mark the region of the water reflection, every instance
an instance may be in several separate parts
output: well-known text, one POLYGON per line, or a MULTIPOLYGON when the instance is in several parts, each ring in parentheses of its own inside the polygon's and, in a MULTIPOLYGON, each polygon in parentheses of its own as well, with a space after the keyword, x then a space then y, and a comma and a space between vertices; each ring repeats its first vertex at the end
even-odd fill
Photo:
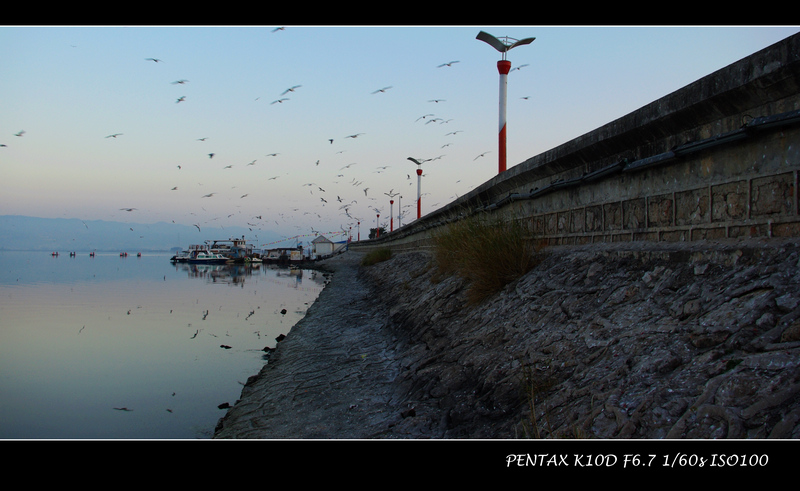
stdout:
POLYGON ((216 407, 223 402, 235 403, 247 378, 257 373, 264 364, 265 348, 276 346, 276 337, 287 332, 302 316, 324 286, 324 277, 313 270, 281 269, 267 264, 199 265, 170 262, 164 254, 120 257, 116 254, 52 258, 48 253, 0 253, 0 410, 0 438, 208 438, 222 412, 216 407), (132 411, 113 410, 124 406, 132 411))

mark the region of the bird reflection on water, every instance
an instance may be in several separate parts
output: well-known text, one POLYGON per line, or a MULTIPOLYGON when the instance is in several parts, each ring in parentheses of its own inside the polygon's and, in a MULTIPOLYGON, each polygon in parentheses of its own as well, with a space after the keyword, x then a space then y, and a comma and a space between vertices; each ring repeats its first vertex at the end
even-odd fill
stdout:
POLYGON ((323 277, 310 271, 281 269, 271 266, 170 264, 168 254, 120 257, 117 253, 77 254, 75 258, 51 257, 49 252, 4 252, 0 253, 0 317, 4 320, 0 330, 0 390, 7 399, 20 402, 6 407, 0 426, 0 438, 208 438, 221 415, 218 405, 238 399, 244 382, 262 368, 278 337, 287 334, 324 287, 323 277))

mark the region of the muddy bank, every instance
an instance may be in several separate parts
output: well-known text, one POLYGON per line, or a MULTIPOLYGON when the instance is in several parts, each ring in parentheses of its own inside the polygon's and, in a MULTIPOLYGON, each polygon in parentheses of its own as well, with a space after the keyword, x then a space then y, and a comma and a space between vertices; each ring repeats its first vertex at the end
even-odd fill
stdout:
POLYGON ((456 277, 439 278, 428 255, 421 253, 402 254, 376 266, 358 267, 359 254, 351 252, 330 261, 331 280, 305 318, 291 330, 262 371, 247 383, 241 398, 219 423, 216 438, 677 438, 800 438, 800 249, 796 242, 746 242, 678 244, 650 243, 613 244, 551 249, 539 267, 480 305, 470 305, 466 300, 467 283, 456 277))

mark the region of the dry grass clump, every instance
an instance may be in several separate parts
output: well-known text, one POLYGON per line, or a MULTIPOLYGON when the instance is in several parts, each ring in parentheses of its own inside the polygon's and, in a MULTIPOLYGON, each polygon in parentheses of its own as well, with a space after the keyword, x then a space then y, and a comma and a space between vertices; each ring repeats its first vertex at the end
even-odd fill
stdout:
POLYGON ((361 265, 366 266, 372 265, 388 260, 392 257, 391 249, 387 248, 381 248, 369 252, 362 258, 361 265))
POLYGON ((446 230, 434 239, 435 244, 434 255, 440 274, 456 274, 469 281, 469 300, 473 303, 478 303, 489 296, 501 290, 504 286, 525 274, 541 261, 541 244, 529 236, 528 230, 518 221, 486 220, 474 216, 451 223, 446 230))

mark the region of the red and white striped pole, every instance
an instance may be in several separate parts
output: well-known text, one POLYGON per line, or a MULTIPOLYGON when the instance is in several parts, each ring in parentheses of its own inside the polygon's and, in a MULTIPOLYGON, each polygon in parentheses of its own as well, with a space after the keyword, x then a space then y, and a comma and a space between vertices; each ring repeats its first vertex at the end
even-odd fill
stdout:
POLYGON ((421 183, 422 171, 420 167, 418 167, 416 171, 418 178, 418 186, 417 193, 418 197, 417 202, 417 219, 421 218, 421 183))
POLYGON ((390 232, 393 231, 393 206, 394 200, 390 200, 390 232))
POLYGON ((501 173, 505 171, 507 167, 506 148, 506 118, 507 96, 507 77, 511 67, 511 62, 504 59, 497 62, 497 66, 500 77, 499 84, 499 159, 498 172, 501 173))
POLYGON ((536 39, 533 37, 517 40, 505 36, 503 41, 481 30, 475 38, 485 42, 494 48, 502 54, 502 59, 496 63, 500 76, 500 102, 499 141, 499 173, 506 171, 506 115, 507 93, 507 77, 511 67, 511 63, 506 60, 506 53, 511 49, 517 46, 529 44, 536 39))

